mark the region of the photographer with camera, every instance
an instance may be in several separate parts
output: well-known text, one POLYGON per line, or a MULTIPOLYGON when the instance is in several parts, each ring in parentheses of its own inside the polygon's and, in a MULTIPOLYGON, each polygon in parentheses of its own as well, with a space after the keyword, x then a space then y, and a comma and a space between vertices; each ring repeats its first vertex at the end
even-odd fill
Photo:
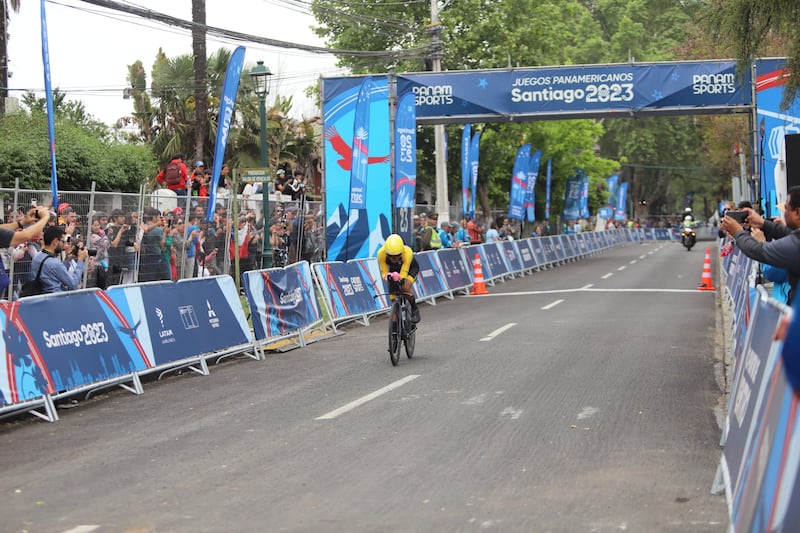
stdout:
POLYGON ((125 212, 120 209, 114 209, 111 214, 111 221, 106 229, 106 234, 109 241, 108 256, 109 269, 108 267, 107 285, 116 285, 121 283, 123 272, 129 263, 126 256, 126 249, 129 243, 132 248, 135 235, 131 232, 130 227, 126 222, 126 217, 125 212))
POLYGON ((41 285, 41 293, 54 293, 72 290, 80 288, 83 272, 86 266, 89 255, 88 250, 84 248, 77 251, 74 270, 70 271, 62 260, 61 255, 67 245, 72 245, 66 241, 73 238, 66 235, 60 226, 48 226, 44 231, 43 248, 32 260, 31 269, 38 279, 41 285))
POLYGON ((784 210, 785 225, 765 219, 751 208, 745 208, 740 211, 728 211, 720 223, 720 227, 734 238, 736 245, 746 256, 766 264, 787 270, 790 289, 787 302, 790 306, 796 293, 798 279, 800 279, 800 186, 793 186, 788 190, 784 210), (761 230, 768 242, 760 242, 744 229, 744 224, 761 230))

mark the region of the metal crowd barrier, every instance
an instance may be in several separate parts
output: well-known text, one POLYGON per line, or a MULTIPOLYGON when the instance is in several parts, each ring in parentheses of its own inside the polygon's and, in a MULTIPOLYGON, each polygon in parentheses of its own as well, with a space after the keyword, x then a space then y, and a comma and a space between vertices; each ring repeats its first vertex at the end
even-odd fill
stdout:
POLYGON ((800 332, 797 315, 792 309, 769 297, 763 286, 755 284, 757 264, 735 248, 721 263, 723 303, 733 317, 726 326, 730 341, 729 394, 721 443, 723 450, 711 492, 725 494, 728 506, 731 532, 794 531, 800 522, 800 395, 791 384, 789 370, 795 373, 800 350, 800 332), (775 340, 774 335, 779 324, 785 321, 791 321, 785 340, 775 340))

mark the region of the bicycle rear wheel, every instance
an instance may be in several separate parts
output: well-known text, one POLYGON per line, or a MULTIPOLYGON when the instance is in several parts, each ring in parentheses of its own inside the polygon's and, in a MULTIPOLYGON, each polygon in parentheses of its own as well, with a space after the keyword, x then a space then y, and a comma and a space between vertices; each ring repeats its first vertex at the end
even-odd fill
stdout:
POLYGON ((397 366, 399 359, 401 342, 400 335, 401 320, 400 313, 400 305, 396 300, 391 307, 389 318, 389 329, 388 333, 389 343, 389 349, 390 359, 393 366, 397 366))
POLYGON ((408 329, 404 342, 406 355, 409 360, 414 356, 416 328, 416 324, 411 323, 407 325, 408 329))

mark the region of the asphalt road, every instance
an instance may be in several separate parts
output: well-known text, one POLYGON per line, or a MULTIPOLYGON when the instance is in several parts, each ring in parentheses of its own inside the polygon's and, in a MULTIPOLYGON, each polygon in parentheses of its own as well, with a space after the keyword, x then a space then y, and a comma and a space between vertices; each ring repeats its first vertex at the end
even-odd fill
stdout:
POLYGON ((709 494, 720 452, 715 409, 721 393, 714 376, 716 293, 696 290, 702 272, 704 244, 689 253, 674 242, 634 245, 489 287, 490 296, 444 299, 434 306, 423 304, 415 357, 392 368, 386 349, 386 318, 343 328, 343 334, 290 352, 269 355, 266 361, 236 360, 212 366, 209 377, 188 373, 145 384, 141 397, 116 389, 59 412, 62 420, 52 424, 27 418, 0 423, 0 522, 3 531, 58 532, 385 532, 497 531, 504 532, 723 532, 728 524, 724 497, 709 494))

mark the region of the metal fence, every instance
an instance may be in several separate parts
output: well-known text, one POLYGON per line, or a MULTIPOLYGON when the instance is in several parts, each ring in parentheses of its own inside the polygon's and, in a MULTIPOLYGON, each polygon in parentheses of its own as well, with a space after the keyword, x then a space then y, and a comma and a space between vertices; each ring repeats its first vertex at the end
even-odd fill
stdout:
MULTIPOLYGON (((290 196, 271 194, 266 197, 260 192, 252 196, 234 195, 220 188, 215 207, 216 214, 211 222, 205 222, 209 197, 179 196, 166 189, 128 193, 96 191, 93 184, 91 191, 60 191, 57 223, 64 225, 74 221, 74 243, 92 248, 92 223, 98 219, 102 231, 114 222, 110 216, 115 210, 124 213, 130 237, 123 242, 125 258, 122 265, 107 264, 87 269, 84 276, 84 287, 162 279, 180 279, 213 274, 230 274, 235 277, 247 270, 283 266, 301 260, 316 262, 326 260, 325 223, 324 204, 319 201, 292 200, 290 196), (142 220, 154 210, 158 212, 160 224, 167 237, 161 247, 165 269, 154 277, 150 267, 153 260, 142 249, 144 236, 142 220), (194 216, 200 216, 200 223, 194 224, 194 216), (247 246, 236 246, 247 240, 247 246)), ((13 221, 33 205, 52 205, 51 191, 22 189, 16 188, 0 188, 0 205, 4 221, 13 221)), ((13 280, 7 296, 12 298, 23 282, 32 277, 30 262, 41 246, 35 241, 13 250, 0 250, 0 257, 13 280)), ((555 216, 551 222, 522 223, 513 221, 511 233, 515 238, 527 237, 534 231, 538 236, 571 231, 555 216)), ((503 211, 492 211, 489 221, 478 217, 485 233, 491 220, 503 220, 503 211)), ((433 212, 432 205, 420 204, 413 210, 416 214, 433 212)), ((449 209, 451 222, 457 222, 461 218, 457 206, 449 209)), ((102 237, 94 239, 103 242, 102 237)))
MULTIPOLYGON (((250 197, 226 194, 216 199, 213 220, 205 222, 209 197, 181 196, 163 189, 146 193, 143 187, 140 193, 89 191, 59 191, 58 212, 51 216, 51 224, 74 225, 72 243, 75 247, 100 248, 98 259, 91 268, 85 270, 83 284, 88 287, 153 280, 153 274, 148 267, 153 261, 146 250, 148 242, 145 230, 148 224, 159 226, 165 237, 160 245, 163 268, 154 279, 180 279, 213 274, 236 274, 247 270, 281 266, 299 260, 324 261, 324 215, 321 202, 295 201, 284 195, 269 195, 265 219, 264 198, 261 193, 250 197), (99 260, 111 245, 98 231, 106 232, 115 222, 111 216, 115 212, 124 214, 128 230, 117 246, 125 248, 121 265, 99 260), (100 227, 92 228, 96 220, 100 227)), ((17 221, 32 205, 52 205, 51 191, 0 188, 0 203, 4 222, 17 221)), ((30 261, 42 246, 36 239, 13 250, 0 250, 0 256, 13 281, 6 296, 13 299, 23 282, 32 277, 30 261)))

